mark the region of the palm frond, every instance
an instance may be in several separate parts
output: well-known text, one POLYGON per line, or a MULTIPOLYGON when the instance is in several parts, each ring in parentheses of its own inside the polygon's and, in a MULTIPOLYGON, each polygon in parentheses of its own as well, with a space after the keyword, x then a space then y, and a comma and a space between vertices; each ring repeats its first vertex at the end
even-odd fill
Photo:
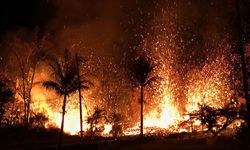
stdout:
POLYGON ((53 71, 53 75, 56 77, 54 78, 61 82, 62 80, 63 82, 64 77, 61 67, 61 66, 58 60, 54 59, 53 60, 52 58, 51 63, 49 63, 49 65, 53 71))
POLYGON ((81 85, 80 88, 82 90, 86 90, 90 88, 87 86, 81 85))
POLYGON ((45 81, 44 83, 43 81, 43 86, 48 89, 54 89, 56 92, 57 93, 60 95, 63 95, 65 92, 61 86, 57 83, 53 81, 45 81))
POLYGON ((73 64, 70 65, 65 68, 64 75, 64 79, 62 83, 62 84, 66 85, 70 83, 71 81, 76 80, 77 76, 77 70, 75 65, 73 64))
POLYGON ((150 85, 154 82, 158 82, 162 80, 163 80, 163 78, 159 76, 155 76, 150 78, 142 85, 145 86, 150 85))
POLYGON ((137 59, 129 66, 130 70, 131 78, 133 83, 139 82, 140 85, 144 84, 146 81, 148 77, 149 73, 151 73, 152 72, 154 68, 150 62, 146 57, 142 56, 137 59))
POLYGON ((77 91, 78 89, 78 85, 76 81, 76 84, 70 84, 67 88, 67 94, 70 94, 77 91))
MULTIPOLYGON (((87 80, 80 80, 79 82, 78 78, 77 73, 78 75, 76 63, 74 57, 72 57, 67 49, 65 51, 64 58, 61 62, 57 57, 52 57, 50 60, 50 64, 49 64, 52 69, 54 76, 53 80, 51 81, 44 82, 43 85, 44 86, 47 88, 54 89, 59 95, 63 95, 64 94, 69 95, 74 92, 76 92, 79 88, 79 83, 80 85, 80 89, 84 90, 85 89, 89 89, 89 87, 93 85, 92 83, 87 80)), ((83 75, 82 78, 84 78, 83 75)))

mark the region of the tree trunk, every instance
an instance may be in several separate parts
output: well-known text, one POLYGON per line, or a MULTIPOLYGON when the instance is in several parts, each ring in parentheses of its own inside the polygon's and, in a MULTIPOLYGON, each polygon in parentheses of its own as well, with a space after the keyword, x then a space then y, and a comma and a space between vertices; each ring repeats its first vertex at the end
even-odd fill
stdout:
POLYGON ((59 136, 59 142, 58 144, 59 150, 62 146, 62 142, 64 127, 64 119, 66 104, 66 100, 67 96, 65 93, 64 98, 62 109, 62 115, 61 128, 59 136))
POLYGON ((28 97, 27 112, 27 122, 29 125, 30 111, 30 107, 32 98, 31 93, 31 91, 33 87, 34 80, 36 68, 35 66, 33 69, 31 80, 31 81, 28 93, 29 94, 28 97))
POLYGON ((25 74, 26 73, 22 72, 22 79, 23 89, 22 93, 23 91, 22 95, 23 93, 24 108, 24 125, 25 125, 29 124, 27 122, 27 108, 26 95, 26 91, 25 78, 25 74))
POLYGON ((250 127, 250 104, 249 100, 248 85, 248 72, 246 67, 245 56, 245 49, 243 39, 243 32, 241 23, 240 10, 240 5, 239 0, 236 0, 236 13, 238 21, 238 25, 239 39, 238 38, 239 46, 239 50, 241 58, 242 75, 243 85, 244 94, 246 102, 246 106, 247 110, 245 118, 249 129, 250 127))
POLYGON ((25 74, 24 65, 21 61, 18 55, 16 54, 18 53, 15 53, 17 60, 19 64, 22 81, 22 87, 23 89, 21 91, 22 95, 21 93, 24 103, 24 119, 23 117, 24 121, 24 125, 27 125, 27 110, 26 95, 26 87, 25 83, 26 85, 25 81, 26 79, 25 74))
POLYGON ((80 135, 82 139, 83 135, 83 132, 82 125, 83 127, 82 122, 82 101, 81 90, 80 75, 79 68, 78 64, 79 66, 78 62, 78 58, 77 53, 75 57, 76 61, 76 67, 77 71, 78 85, 79 99, 80 113, 80 135))
POLYGON ((140 103, 141 107, 141 121, 140 132, 140 136, 143 137, 143 104, 144 100, 143 95, 143 86, 141 86, 141 99, 140 103))
POLYGON ((90 126, 90 134, 92 137, 94 132, 93 131, 93 121, 91 121, 90 126))

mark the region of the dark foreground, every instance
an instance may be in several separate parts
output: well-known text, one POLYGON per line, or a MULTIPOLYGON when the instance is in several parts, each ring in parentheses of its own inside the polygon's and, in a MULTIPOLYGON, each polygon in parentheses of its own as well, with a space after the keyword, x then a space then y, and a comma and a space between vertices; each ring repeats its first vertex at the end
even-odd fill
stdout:
MULTIPOLYGON (((224 150, 239 150, 241 146, 239 141, 235 138, 231 137, 217 137, 209 136, 205 137, 203 133, 198 134, 188 133, 184 133, 166 136, 154 136, 146 137, 142 139, 135 136, 123 137, 118 139, 110 138, 84 138, 82 139, 77 136, 70 136, 65 135, 63 143, 65 145, 60 149, 67 150, 87 150, 91 149, 98 150, 108 150, 112 149, 125 150, 127 149, 132 150, 142 149, 147 150, 159 150, 163 149, 174 150, 224 150)), ((58 149, 57 146, 58 133, 55 131, 33 130, 12 129, 10 130, 5 130, 0 132, 0 150, 54 150, 58 149)))
MULTIPOLYGON (((72 144, 64 144, 64 146, 60 149, 67 150, 87 150, 91 149, 96 150, 108 150, 112 149, 125 150, 129 149, 130 150, 135 150, 139 149, 148 150, 162 150, 166 149, 171 150, 225 150, 236 150, 240 149, 239 145, 233 140, 220 138, 222 139, 216 139, 216 140, 212 138, 208 139, 191 139, 187 140, 171 139, 165 138, 167 139, 157 139, 151 140, 145 139, 144 141, 138 140, 127 140, 123 141, 113 140, 109 140, 96 142, 92 142, 86 143, 87 142, 72 144)), ((58 149, 56 145, 54 144, 49 145, 40 144, 42 145, 36 144, 32 144, 34 145, 22 145, 16 146, 12 145, 12 146, 0 148, 3 150, 3 149, 24 150, 54 150, 58 149)))

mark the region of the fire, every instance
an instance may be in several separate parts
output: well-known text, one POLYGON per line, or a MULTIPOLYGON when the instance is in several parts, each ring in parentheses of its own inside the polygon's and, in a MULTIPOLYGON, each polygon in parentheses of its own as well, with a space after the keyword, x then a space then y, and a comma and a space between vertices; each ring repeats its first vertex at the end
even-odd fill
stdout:
POLYGON ((199 109, 198 104, 207 104, 216 108, 220 108, 230 101, 229 101, 232 96, 233 92, 230 88, 230 84, 228 80, 229 80, 231 73, 230 74, 231 69, 228 65, 226 61, 224 56, 220 56, 215 59, 211 64, 206 64, 202 69, 200 72, 191 75, 190 84, 186 86, 188 86, 187 96, 188 102, 186 106, 186 110, 190 113, 191 112, 199 109))
MULTIPOLYGON (((42 94, 41 89, 39 88, 34 88, 33 93, 33 100, 35 100, 33 104, 33 109, 38 112, 43 112, 50 120, 50 122, 45 125, 48 127, 52 126, 51 125, 55 126, 59 128, 61 127, 61 118, 62 116, 60 111, 62 110, 58 109, 56 112, 50 105, 45 94, 42 94)), ((69 103, 68 109, 67 112, 65 116, 64 128, 65 132, 71 134, 71 135, 78 134, 78 133, 80 130, 79 121, 80 123, 80 116, 79 111, 77 108, 73 109, 69 107, 71 107, 73 106, 69 103)), ((87 130, 88 126, 87 124, 84 124, 83 127, 84 130, 87 130)), ((86 111, 84 111, 83 114, 83 116, 87 116, 86 111)))
MULTIPOLYGON (((227 103, 228 103, 233 92, 230 88, 229 81, 231 70, 224 56, 222 55, 210 63, 206 63, 201 70, 195 70, 190 72, 188 78, 189 83, 185 85, 186 93, 183 93, 187 100, 183 105, 185 106, 182 111, 178 106, 177 99, 174 92, 174 88, 170 81, 171 77, 169 73, 165 74, 164 80, 158 85, 159 87, 158 91, 159 95, 154 97, 157 102, 159 102, 155 108, 144 114, 144 128, 145 134, 156 132, 160 130, 164 130, 167 132, 186 132, 191 131, 189 128, 197 126, 197 127, 201 126, 200 120, 196 120, 188 127, 183 128, 178 125, 182 121, 189 120, 189 116, 187 114, 195 110, 199 110, 198 105, 205 103, 217 108, 221 108, 227 103)), ((61 101, 58 97, 53 100, 48 100, 48 96, 54 93, 46 93, 42 87, 36 87, 32 90, 33 110, 37 112, 44 112, 50 119, 46 126, 54 125, 60 129, 61 123, 61 101)), ((65 117, 64 129, 66 133, 73 135, 79 134, 80 128, 79 106, 77 94, 73 94, 68 99, 65 117)), ((136 122, 134 127, 129 127, 124 130, 124 135, 134 135, 139 134, 139 129, 140 123, 136 122)), ((95 106, 88 106, 89 110, 83 108, 83 131, 87 132, 90 127, 85 120, 88 116, 88 113, 95 106)), ((112 124, 106 123, 102 132, 101 136, 111 136, 112 124)), ((87 105, 92 104, 88 101, 93 100, 87 96, 84 99, 87 105)), ((163 75, 167 70, 161 70, 160 74, 163 75)), ((147 102, 144 107, 148 107, 147 102)))
POLYGON ((110 124, 105 124, 104 127, 103 135, 109 135, 112 129, 112 125, 110 124))
MULTIPOLYGON (((46 127, 54 126, 60 128, 61 126, 61 122, 62 116, 60 107, 56 110, 51 106, 49 105, 55 105, 55 103, 53 102, 48 102, 46 95, 41 93, 41 88, 34 88, 33 93, 33 100, 35 100, 33 104, 33 110, 37 112, 42 112, 48 117, 50 121, 46 124, 46 127)), ((69 98, 69 102, 67 103, 67 107, 64 122, 64 129, 65 133, 67 133, 71 135, 75 135, 79 134, 80 130, 80 116, 79 107, 77 103, 78 99, 75 97, 78 97, 74 95, 70 97, 69 98)), ((83 119, 83 131, 86 132, 89 128, 89 124, 85 121, 88 115, 87 110, 83 108, 83 115, 82 113, 83 119)), ((108 124, 104 124, 104 130, 102 134, 104 136, 110 135, 109 134, 112 129, 112 125, 108 124)), ((61 99, 57 97, 58 101, 61 99)))
MULTIPOLYGON (((150 75, 159 75, 162 79, 160 83, 156 83, 151 87, 144 87, 144 130, 145 134, 159 131, 172 132, 191 132, 192 128, 199 129, 202 125, 201 120, 191 120, 194 122, 189 122, 191 118, 190 113, 200 109, 199 105, 205 104, 215 108, 222 108, 230 102, 239 100, 242 93, 236 90, 241 89, 236 87, 240 73, 235 73, 239 67, 234 50, 235 43, 229 43, 235 39, 229 36, 233 30, 228 33, 222 33, 227 30, 227 26, 222 32, 217 33, 218 28, 217 22, 211 20, 207 12, 205 21, 213 23, 210 30, 210 24, 203 26, 205 20, 199 21, 198 15, 196 19, 192 18, 198 9, 191 13, 191 19, 185 17, 184 13, 186 9, 179 11, 183 7, 174 1, 167 7, 154 4, 153 12, 144 13, 144 7, 136 17, 142 17, 139 21, 129 15, 130 20, 127 25, 122 22, 113 22, 118 25, 119 33, 112 30, 112 35, 119 36, 119 38, 105 44, 105 36, 88 41, 83 39, 88 39, 88 34, 91 35, 92 31, 88 31, 90 25, 84 26, 81 25, 81 20, 76 19, 74 23, 67 22, 55 35, 42 38, 44 32, 37 31, 32 37, 21 35, 26 32, 26 29, 16 35, 18 37, 12 37, 12 32, 6 34, 7 40, 1 43, 3 47, 10 44, 10 48, 22 52, 26 49, 43 49, 49 52, 53 49, 56 49, 55 55, 60 53, 59 48, 64 46, 68 48, 70 52, 77 52, 88 57, 79 67, 79 73, 90 74, 90 81, 94 83, 94 88, 84 92, 82 118, 83 116, 83 132, 88 132, 91 127, 86 121, 95 107, 99 107, 104 108, 108 115, 117 112, 122 113, 127 120, 121 123, 124 126, 123 131, 123 135, 135 135, 139 134, 140 125, 139 112, 139 105, 137 102, 138 94, 134 97, 134 93, 137 89, 131 86, 128 82, 127 68, 123 64, 130 55, 140 56, 142 54, 148 57, 153 66, 157 66, 150 75), (67 33, 76 27, 87 27, 86 32, 87 36, 83 38, 81 33, 67 33), (97 44, 100 49, 96 50, 90 46, 97 44), (104 54, 108 48, 113 54, 104 54), (179 125, 184 121, 188 123, 183 126, 179 125), (130 29, 133 25, 137 26, 130 31, 130 29), (100 38, 102 42, 96 43, 100 38), (26 36, 30 38, 21 39, 26 36), (93 51, 90 55, 86 53, 93 51), (45 41, 40 42, 40 38, 45 41)), ((48 64, 41 62, 37 63, 36 69, 29 67, 33 64, 28 63, 24 70, 30 70, 24 75, 29 77, 34 71, 34 85, 32 89, 31 108, 31 113, 36 113, 41 112, 50 119, 45 126, 49 129, 52 125, 60 129, 62 117, 62 98, 52 91, 45 89, 40 83, 50 80, 51 71, 49 73, 48 64)), ((78 92, 67 96, 66 111, 64 125, 64 131, 69 134, 76 135, 80 133, 80 117, 78 92)), ((105 136, 111 136, 111 132, 115 123, 110 120, 100 125, 103 129, 100 135, 105 136)), ((104 21, 94 21, 90 19, 90 23, 94 22, 99 23, 103 26, 104 21)), ((22 102, 26 100, 25 91, 23 87, 24 93, 22 102)), ((112 16, 102 15, 108 17, 113 24, 112 16)), ((22 79, 17 79, 17 85, 21 83, 22 79)), ((52 22, 50 26, 54 26, 58 21, 52 22)), ((17 72, 12 67, 10 72, 17 72)), ((152 10, 145 7, 145 10, 152 10)), ((90 36, 91 39, 96 36, 90 36)), ((79 28, 80 31, 85 29, 79 28)), ((25 55, 21 54, 20 58, 25 55)))
MULTIPOLYGON (((79 122, 80 122, 79 116, 79 111, 76 109, 74 109, 66 112, 68 113, 65 116, 65 121, 64 126, 65 132, 70 134, 73 135, 77 135, 80 130, 79 122)), ((57 127, 60 127, 61 125, 61 120, 62 118, 61 113, 57 113, 52 116, 54 120, 57 127)), ((86 130, 88 126, 84 124, 83 127, 84 130, 86 130)))
MULTIPOLYGON (((178 62, 177 50, 170 49, 175 46, 175 39, 168 35, 168 39, 163 35, 162 37, 157 35, 157 37, 148 37, 144 42, 143 49, 147 49, 149 50, 144 52, 151 56, 150 58, 154 64, 159 64, 159 67, 153 73, 163 77, 159 84, 155 84, 156 92, 158 94, 153 95, 150 88, 145 90, 145 95, 147 95, 144 113, 144 130, 146 134, 163 130, 167 132, 174 132, 191 131, 192 126, 201 126, 200 120, 196 120, 191 124, 185 127, 180 127, 180 122, 189 120, 190 118, 187 114, 199 109, 199 104, 207 104, 216 108, 221 108, 231 100, 235 91, 231 88, 233 69, 232 64, 234 56, 230 52, 230 47, 220 47, 217 55, 209 55, 204 62, 195 66, 188 65, 182 62, 178 62), (150 102, 147 101, 147 98, 156 103, 152 107, 150 102), (169 46, 166 41, 171 41, 169 46)), ((102 63, 95 64, 90 62, 94 64, 88 64, 88 68, 94 67, 93 70, 97 72, 100 71, 101 77, 96 82, 98 87, 95 87, 95 90, 84 93, 84 105, 87 105, 88 111, 83 105, 83 131, 87 132, 91 126, 85 120, 98 104, 104 104, 106 110, 115 110, 112 106, 112 102, 108 101, 113 97, 118 98, 123 98, 127 101, 136 101, 134 97, 130 96, 125 90, 124 95, 120 96, 115 95, 115 92, 120 92, 119 85, 107 84, 113 80, 106 76, 104 70, 99 71, 106 66, 101 66, 102 63), (101 79, 106 78, 109 78, 105 84, 110 86, 103 92, 95 92, 101 90, 100 86, 106 86, 101 84, 101 79), (98 98, 102 102, 96 102, 98 98), (116 85, 116 89, 111 89, 115 87, 116 85), (113 93, 109 91, 114 90, 113 93)), ((36 86, 32 89, 33 111, 38 112, 43 112, 49 119, 49 123, 47 123, 46 127, 53 125, 59 128, 61 127, 61 114, 62 100, 54 93, 40 86, 36 86), (53 96, 52 100, 49 99, 53 96)), ((80 122, 78 94, 76 93, 69 96, 67 100, 64 128, 66 132, 72 135, 79 134, 80 128, 80 122)), ((123 135, 134 135, 139 134, 139 130, 140 124, 139 119, 135 120, 131 119, 130 125, 123 130, 123 135)), ((103 136, 111 136, 112 124, 110 123, 103 124, 104 128, 101 134, 103 136)), ((120 70, 112 70, 112 64, 108 62, 109 74, 117 74, 120 70)), ((46 74, 46 69, 43 69, 42 75, 46 74)), ((40 78, 38 74, 35 78, 40 78)), ((44 77, 42 80, 46 80, 44 77)))
POLYGON ((157 127, 165 129, 168 129, 169 126, 177 125, 178 121, 180 118, 180 114, 175 106, 171 103, 172 101, 171 94, 168 90, 168 88, 165 88, 163 92, 163 97, 160 104, 159 103, 160 111, 161 112, 157 111, 157 108, 146 115, 145 120, 145 127, 157 127))

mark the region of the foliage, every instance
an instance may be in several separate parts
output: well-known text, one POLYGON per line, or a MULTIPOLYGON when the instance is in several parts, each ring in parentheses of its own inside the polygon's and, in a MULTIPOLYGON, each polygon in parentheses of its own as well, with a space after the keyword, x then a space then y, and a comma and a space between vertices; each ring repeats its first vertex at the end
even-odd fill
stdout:
POLYGON ((142 56, 137 59, 131 64, 130 63, 129 69, 130 67, 131 80, 133 84, 133 85, 141 87, 140 88, 140 92, 141 90, 140 97, 141 95, 140 101, 141 109, 140 114, 141 112, 141 120, 140 135, 143 136, 143 113, 144 93, 144 87, 146 87, 148 85, 152 85, 152 83, 162 78, 158 77, 160 76, 155 76, 151 77, 150 74, 151 73, 153 72, 154 68, 148 59, 147 57, 142 56))
POLYGON ((16 84, 16 92, 18 95, 23 101, 23 109, 24 113, 23 114, 24 124, 28 126, 30 114, 30 106, 32 102, 31 91, 33 87, 36 83, 34 83, 35 76, 37 68, 37 66, 39 62, 44 61, 48 54, 47 53, 46 49, 48 48, 46 45, 47 41, 46 40, 46 36, 41 37, 40 38, 38 34, 39 30, 35 30, 31 40, 23 39, 19 37, 21 35, 14 36, 11 44, 8 48, 13 49, 14 53, 13 52, 14 56, 10 56, 10 66, 8 67, 15 67, 9 70, 15 70, 12 72, 15 72, 16 76, 17 83, 16 84), (15 61, 11 60, 14 59, 15 61))
POLYGON ((4 113, 3 119, 2 121, 3 125, 8 127, 21 125, 23 117, 22 114, 23 113, 22 108, 21 110, 23 104, 20 100, 16 99, 14 99, 8 102, 3 106, 5 114, 4 113))
POLYGON ((112 123, 112 127, 111 134, 114 136, 112 137, 117 137, 123 135, 123 129, 122 122, 124 118, 123 118, 122 114, 118 113, 112 113, 109 118, 109 121, 111 125, 112 123))
POLYGON ((220 109, 215 108, 205 105, 200 105, 200 110, 194 112, 190 114, 191 119, 195 119, 200 120, 202 125, 215 136, 216 136, 222 131, 226 129, 230 124, 234 123, 234 121, 241 119, 242 119, 243 113, 244 112, 243 108, 238 108, 234 107, 234 105, 230 103, 231 104, 229 104, 223 108, 218 108, 220 109))
POLYGON ((93 114, 87 117, 86 121, 90 126, 88 132, 89 135, 92 136, 99 136, 102 131, 104 130, 104 125, 106 121, 107 123, 106 111, 104 109, 96 108, 95 109, 93 114))
POLYGON ((138 84, 138 82, 140 86, 144 86, 146 83, 150 72, 152 72, 153 68, 148 60, 144 57, 140 57, 139 59, 135 60, 131 66, 130 67, 130 71, 132 72, 130 72, 132 76, 131 77, 132 81, 134 84, 138 84))
MULTIPOLYGON (((58 95, 67 95, 67 96, 73 92, 75 92, 78 88, 77 70, 76 67, 74 58, 70 55, 68 50, 66 48, 64 56, 65 55, 63 60, 59 59, 58 59, 55 57, 50 57, 49 61, 49 65, 52 70, 52 72, 53 80, 50 80, 43 83, 43 86, 49 89, 51 89, 55 90, 58 95)), ((91 84, 89 81, 85 80, 81 80, 80 83, 80 88, 83 89, 88 89, 91 84)))
POLYGON ((6 84, 10 81, 8 81, 5 79, 4 78, 4 77, 0 75, 0 128, 1 126, 3 117, 5 113, 4 104, 5 104, 13 99, 13 92, 11 88, 6 84))
POLYGON ((129 67, 129 74, 131 75, 130 78, 132 82, 135 86, 139 86, 144 87, 148 85, 152 85, 153 82, 157 82, 162 79, 161 77, 157 75, 153 75, 153 71, 155 70, 155 66, 153 66, 150 62, 147 57, 143 56, 140 56, 140 57, 133 61, 132 62, 129 67))
POLYGON ((81 80, 79 81, 77 74, 77 68, 74 57, 70 54, 68 50, 66 49, 64 54, 64 58, 62 59, 58 59, 54 57, 53 56, 49 57, 49 65, 52 70, 52 75, 53 79, 43 82, 43 85, 45 88, 54 90, 59 96, 63 96, 64 98, 62 108, 62 114, 61 129, 59 141, 58 146, 61 147, 64 127, 64 118, 66 110, 66 105, 67 97, 71 94, 79 89, 88 89, 90 84, 90 82, 86 80, 81 80))
POLYGON ((48 123, 48 119, 49 120, 47 116, 46 116, 42 113, 35 113, 32 117, 31 115, 30 122, 31 126, 37 128, 44 128, 46 123, 47 121, 48 123))
POLYGON ((31 92, 32 89, 35 83, 34 82, 37 64, 40 62, 38 61, 43 61, 45 58, 47 54, 43 51, 38 49, 39 48, 32 48, 32 50, 27 58, 20 58, 16 53, 16 57, 18 62, 20 73, 17 84, 17 94, 23 99, 24 107, 24 120, 27 125, 29 123, 30 111, 30 106, 32 101, 31 92))

